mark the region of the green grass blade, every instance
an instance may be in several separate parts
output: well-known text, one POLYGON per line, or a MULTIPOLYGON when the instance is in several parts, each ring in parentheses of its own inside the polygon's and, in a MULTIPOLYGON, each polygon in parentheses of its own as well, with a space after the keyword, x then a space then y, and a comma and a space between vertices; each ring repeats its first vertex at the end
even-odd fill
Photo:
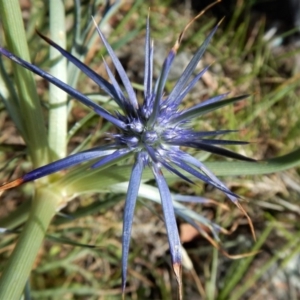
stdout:
MULTIPOLYGON (((106 189, 110 185, 122 182, 128 181, 132 166, 113 166, 107 169, 98 169, 90 170, 88 163, 71 171, 54 184, 60 187, 64 194, 71 197, 75 194, 80 194, 88 192, 100 192, 106 189)), ((272 173, 292 168, 300 164, 300 149, 296 150, 283 156, 263 161, 257 162, 225 161, 205 162, 207 167, 218 176, 229 176, 252 175, 259 175, 272 173)), ((152 179, 152 174, 150 170, 146 169, 143 174, 143 180, 152 179)), ((168 172, 164 172, 165 177, 168 179, 176 179, 177 176, 168 172)))
MULTIPOLYGON (((48 144, 44 120, 41 107, 37 93, 34 79, 32 73, 22 67, 13 64, 14 77, 18 90, 19 99, 18 108, 18 115, 21 116, 21 125, 23 128, 23 137, 25 140, 28 147, 29 154, 32 160, 34 167, 47 163, 48 159, 47 152, 47 146, 48 144)), ((16 55, 30 62, 30 57, 27 43, 19 1, 15 0, 8 1, 0 0, 0 16, 4 29, 7 45, 9 50, 16 55)))
MULTIPOLYGON (((228 297, 231 292, 246 272, 252 261, 254 260, 255 256, 253 255, 238 261, 235 265, 235 268, 230 274, 227 281, 225 281, 224 286, 225 286, 218 297, 218 300, 224 300, 229 299, 228 297)), ((264 231, 260 236, 253 248, 252 251, 258 251, 266 240, 274 227, 274 224, 270 224, 264 231)))

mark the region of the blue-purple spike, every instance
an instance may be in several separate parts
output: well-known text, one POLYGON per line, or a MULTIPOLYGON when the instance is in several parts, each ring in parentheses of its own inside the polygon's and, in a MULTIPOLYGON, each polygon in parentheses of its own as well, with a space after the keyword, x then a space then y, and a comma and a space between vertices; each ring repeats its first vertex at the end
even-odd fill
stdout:
POLYGON ((102 159, 91 166, 92 169, 101 167, 112 162, 115 163, 121 159, 123 159, 133 150, 129 149, 128 149, 124 148, 126 149, 121 149, 117 150, 111 154, 106 156, 102 159))
POLYGON ((171 119, 172 122, 176 123, 191 119, 208 113, 224 106, 243 100, 248 97, 250 96, 248 95, 244 95, 224 100, 221 100, 228 94, 222 94, 207 100, 193 107, 178 114, 172 118, 171 119))
MULTIPOLYGON (((174 140, 174 144, 189 147, 194 148, 212 153, 217 155, 224 156, 230 158, 246 161, 253 162, 256 161, 253 159, 237 153, 224 148, 222 148, 209 144, 203 143, 205 142, 191 141, 182 141, 177 140, 176 143, 174 140)), ((169 144, 173 144, 172 142, 169 144)))
POLYGON ((148 126, 152 127, 153 125, 156 121, 159 114, 159 110, 162 102, 162 98, 165 86, 166 81, 173 61, 175 57, 176 53, 174 49, 171 49, 171 50, 168 55, 163 64, 163 65, 157 84, 156 83, 154 94, 155 96, 153 104, 152 112, 150 116, 149 120, 147 123, 148 126))
POLYGON ((184 71, 175 85, 167 100, 168 105, 174 101, 177 106, 181 103, 177 100, 177 98, 181 93, 185 87, 190 77, 194 71, 198 63, 202 57, 209 43, 216 31, 218 27, 219 26, 215 26, 214 28, 208 36, 195 54, 190 62, 184 71))
POLYGON ((195 85, 202 77, 204 73, 208 70, 209 66, 206 66, 202 71, 198 73, 195 77, 185 88, 178 96, 174 105, 174 107, 178 107, 177 106, 176 104, 179 103, 180 104, 185 97, 195 85))
POLYGON ((109 95, 114 99, 118 98, 118 96, 115 91, 114 87, 107 81, 102 77, 70 53, 62 48, 57 44, 53 41, 39 32, 37 30, 37 34, 49 44, 52 46, 62 54, 67 60, 71 62, 76 66, 85 74, 97 84, 102 89, 109 95))
POLYGON ((193 181, 183 174, 173 167, 168 163, 165 161, 161 159, 160 162, 162 165, 163 166, 169 171, 175 174, 182 179, 192 184, 196 184, 193 181))
POLYGON ((102 147, 99 147, 78 153, 70 155, 67 157, 56 161, 41 167, 35 169, 27 173, 20 178, 6 184, 0 186, 0 190, 4 190, 21 185, 21 184, 35 180, 57 172, 61 170, 67 169, 71 167, 90 160, 108 155, 113 152, 112 145, 107 145, 102 147))
POLYGON ((135 92, 134 91, 129 79, 122 65, 104 36, 98 26, 94 19, 93 19, 98 33, 110 56, 115 67, 123 83, 128 95, 129 100, 134 110, 138 110, 138 103, 135 92))
POLYGON ((144 98, 146 102, 147 100, 145 99, 149 98, 152 92, 152 78, 153 58, 153 47, 151 47, 150 34, 150 19, 149 21, 150 16, 148 15, 146 28, 145 47, 145 62, 144 81, 144 98))
POLYGON ((124 112, 126 112, 126 108, 128 104, 126 99, 120 87, 105 60, 103 58, 103 62, 105 66, 105 68, 110 80, 111 81, 117 95, 118 96, 114 99, 121 109, 123 109, 124 112))
POLYGON ((170 191, 161 170, 156 164, 152 164, 152 171, 155 177, 158 187, 160 194, 167 233, 169 242, 171 256, 173 268, 175 274, 178 282, 181 283, 181 265, 182 261, 181 248, 181 244, 177 227, 173 204, 171 196, 170 191))
POLYGON ((0 46, 0 53, 2 54, 23 67, 29 70, 45 79, 58 87, 87 106, 91 108, 98 114, 119 128, 124 129, 126 126, 124 122, 116 118, 107 111, 100 106, 89 99, 89 98, 70 86, 37 67, 33 65, 14 55, 5 49, 0 46))
POLYGON ((124 293, 126 286, 127 270, 127 266, 129 250, 131 236, 131 232, 135 207, 143 171, 144 167, 145 153, 139 153, 136 158, 135 164, 132 169, 131 176, 129 181, 128 190, 126 197, 125 205, 124 210, 123 227, 122 242, 122 289, 124 293))
POLYGON ((226 187, 224 185, 220 185, 211 179, 211 178, 196 170, 184 162, 183 160, 178 159, 176 160, 177 161, 173 160, 173 163, 183 170, 189 173, 195 177, 206 183, 211 185, 215 187, 228 195, 235 196, 233 197, 238 197, 237 195, 232 192, 226 187))
POLYGON ((197 141, 207 144, 218 145, 245 145, 250 143, 246 141, 229 140, 224 140, 208 139, 198 139, 197 141))
MULTIPOLYGON (((207 167, 201 162, 192 156, 187 153, 180 150, 175 151, 175 155, 171 153, 172 154, 170 154, 173 159, 177 159, 177 157, 180 157, 182 161, 183 161, 196 167, 199 169, 208 177, 219 186, 225 188, 223 189, 227 191, 228 189, 207 167)), ((238 197, 234 194, 228 194, 227 192, 227 196, 235 203, 237 202, 238 197)))

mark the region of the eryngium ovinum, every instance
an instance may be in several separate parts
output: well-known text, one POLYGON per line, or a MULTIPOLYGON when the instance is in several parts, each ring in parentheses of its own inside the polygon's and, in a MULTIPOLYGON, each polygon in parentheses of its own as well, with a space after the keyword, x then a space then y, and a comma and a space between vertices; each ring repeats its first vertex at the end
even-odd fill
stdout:
POLYGON ((169 94, 165 94, 165 86, 169 72, 185 31, 189 26, 200 14, 184 28, 175 44, 165 59, 157 79, 153 85, 153 54, 154 48, 150 38, 149 17, 147 21, 145 44, 145 59, 143 100, 139 102, 136 94, 118 58, 102 33, 96 24, 96 29, 110 57, 122 83, 123 87, 118 83, 112 71, 104 60, 104 63, 110 82, 106 80, 65 50, 46 37, 39 35, 96 83, 99 87, 117 103, 119 110, 112 113, 95 103, 82 93, 37 67, 17 57, 0 46, 0 53, 20 65, 37 74, 63 90, 74 98, 95 111, 98 115, 115 125, 119 133, 110 134, 110 143, 71 155, 36 169, 13 181, 3 185, 0 190, 5 190, 87 161, 102 158, 93 164, 91 168, 101 168, 126 158, 130 155, 134 156, 134 163, 129 181, 124 211, 122 245, 122 286, 124 291, 126 285, 127 263, 133 217, 143 171, 146 166, 152 170, 159 191, 168 238, 172 263, 177 280, 181 284, 180 274, 182 260, 180 240, 175 217, 171 194, 163 174, 163 169, 173 173, 189 183, 194 184, 193 177, 213 186, 226 194, 234 204, 246 214, 238 201, 238 197, 225 186, 203 163, 181 149, 193 148, 236 159, 253 161, 249 158, 220 147, 218 145, 235 145, 248 143, 243 141, 223 140, 212 139, 213 136, 222 135, 235 131, 233 130, 195 131, 192 127, 192 121, 218 108, 245 99, 247 95, 226 99, 227 93, 213 97, 187 109, 180 108, 181 103, 192 88, 196 85, 208 68, 208 66, 194 76, 194 72, 218 26, 215 26, 196 52, 169 94))

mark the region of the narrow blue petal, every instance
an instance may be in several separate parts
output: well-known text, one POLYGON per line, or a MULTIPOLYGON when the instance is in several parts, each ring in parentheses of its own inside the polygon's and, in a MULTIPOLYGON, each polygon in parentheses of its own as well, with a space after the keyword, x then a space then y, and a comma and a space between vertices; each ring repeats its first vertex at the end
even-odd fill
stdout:
MULTIPOLYGON (((218 27, 219 26, 215 26, 211 32, 197 51, 186 68, 175 85, 173 89, 168 98, 167 103, 169 104, 177 101, 178 96, 182 93, 182 91, 185 87, 190 77, 194 71, 198 63, 202 57, 209 43, 216 31, 218 27)), ((176 103, 177 106, 180 103, 176 103)))
MULTIPOLYGON (((169 152, 168 154, 172 159, 173 160, 177 160, 179 156, 181 160, 189 164, 193 165, 198 168, 203 172, 209 177, 213 180, 218 181, 220 180, 205 166, 206 165, 191 155, 179 149, 175 150, 177 151, 169 152)), ((222 181, 221 183, 220 181, 220 185, 223 185, 222 181)))
POLYGON ((166 129, 161 135, 164 141, 167 143, 171 142, 176 143, 177 140, 182 141, 198 140, 202 140, 205 137, 210 136, 221 135, 229 133, 238 132, 238 130, 224 130, 208 131, 204 131, 198 132, 188 129, 180 129, 175 127, 175 128, 166 129))
POLYGON ((224 106, 235 103, 235 102, 243 100, 248 97, 250 96, 248 95, 244 95, 232 98, 231 98, 221 101, 220 100, 224 98, 227 94, 222 94, 207 100, 189 109, 178 114, 173 118, 171 118, 171 122, 176 123, 183 121, 189 121, 193 118, 201 116, 224 106))
POLYGON ((150 146, 146 144, 144 145, 147 151, 153 162, 157 163, 158 162, 158 158, 157 157, 154 149, 150 146))
POLYGON ((117 162, 122 159, 124 159, 127 155, 133 151, 134 150, 132 150, 128 148, 124 148, 126 149, 121 149, 117 150, 111 154, 105 157, 91 166, 92 169, 101 167, 107 164, 115 161, 116 162, 117 162))
POLYGON ((149 15, 148 15, 146 28, 145 47, 145 57, 144 86, 144 96, 145 100, 149 98, 151 94, 152 90, 152 82, 153 62, 153 47, 151 47, 150 34, 149 15))
POLYGON ((154 124, 159 114, 159 110, 162 103, 162 98, 165 86, 166 81, 173 61, 175 57, 176 53, 174 49, 171 49, 171 50, 168 55, 163 64, 161 72, 157 83, 155 87, 155 92, 154 90, 155 97, 153 105, 153 107, 151 115, 149 119, 148 125, 151 126, 154 124))
POLYGON ((37 34, 48 43, 61 53, 67 60, 71 62, 76 66, 85 74, 90 78, 97 84, 110 96, 114 99, 116 99, 117 95, 112 85, 102 77, 70 53, 62 48, 53 41, 39 32, 37 30, 37 34))
POLYGON ((103 60, 106 70, 107 73, 114 88, 117 95, 114 99, 119 106, 119 107, 123 109, 123 111, 127 111, 125 110, 126 104, 126 99, 120 87, 110 69, 105 60, 103 60))
POLYGON ((225 140, 211 139, 203 138, 203 133, 201 132, 196 132, 192 130, 178 130, 174 129, 176 130, 169 130, 165 132, 163 136, 165 141, 167 142, 176 143, 177 140, 179 143, 183 143, 196 142, 215 145, 243 145, 248 144, 250 143, 246 141, 234 140, 225 140))
POLYGON ((171 166, 171 165, 166 162, 162 160, 160 160, 160 163, 169 171, 175 174, 184 180, 192 184, 196 184, 193 181, 184 175, 176 169, 171 166))
POLYGON ((224 140, 208 139, 199 139, 198 141, 206 144, 221 145, 245 145, 250 143, 246 141, 230 140, 224 140))
POLYGON ((217 130, 215 131, 208 131, 198 132, 194 132, 193 134, 195 138, 201 138, 207 136, 224 135, 222 134, 235 133, 239 131, 240 130, 217 130))
POLYGON ((153 76, 153 67, 154 61, 153 63, 154 52, 154 48, 153 43, 150 49, 149 61, 150 65, 149 72, 149 85, 150 95, 152 90, 153 76))
POLYGON ((196 170, 187 164, 182 160, 178 158, 175 161, 173 158, 173 163, 185 171, 189 173, 199 179, 217 188, 227 194, 232 196, 237 197, 237 195, 236 195, 232 192, 224 185, 219 185, 219 183, 212 180, 211 178, 196 170))
MULTIPOLYGON (((195 141, 194 142, 188 141, 182 141, 178 140, 173 143, 177 145, 195 148, 197 149, 206 151, 214 154, 244 161, 247 161, 254 162, 255 160, 251 158, 245 156, 234 152, 224 148, 222 148, 212 145, 201 142, 195 141)), ((172 142, 169 142, 169 144, 173 144, 172 142)))
POLYGON ((222 100, 229 95, 229 92, 225 93, 224 93, 213 97, 205 100, 202 102, 194 106, 187 110, 185 111, 187 112, 195 108, 198 109, 196 108, 204 107, 210 104, 216 103, 222 100))
POLYGON ((112 150, 110 145, 106 145, 108 146, 99 147, 78 153, 69 156, 46 165, 35 169, 29 172, 22 177, 25 183, 48 175, 73 166, 81 163, 86 161, 105 156, 111 154, 112 150))
MULTIPOLYGON (((188 163, 189 164, 193 165, 198 168, 213 181, 219 185, 220 186, 224 187, 224 189, 228 189, 224 183, 217 177, 201 162, 192 156, 187 153, 180 150, 177 150, 177 156, 174 157, 180 156, 182 160, 188 163)), ((238 200, 238 198, 234 195, 227 194, 227 195, 231 200, 232 202, 236 203, 238 200)))
POLYGON ((156 164, 152 164, 152 171, 155 177, 158 187, 160 194, 164 216, 167 233, 169 242, 171 257, 173 265, 173 268, 178 279, 180 276, 180 269, 182 260, 181 253, 181 245, 177 225, 174 210, 173 204, 169 188, 165 179, 160 169, 156 164))
POLYGON ((122 81, 127 92, 129 100, 131 104, 133 109, 136 110, 138 107, 138 103, 135 92, 134 91, 129 79, 121 63, 115 54, 113 50, 109 44, 99 28, 98 28, 97 24, 94 19, 93 19, 98 33, 110 56, 118 73, 119 73, 120 78, 122 81))
POLYGON ((98 114, 113 124, 122 129, 126 128, 126 124, 113 116, 107 111, 92 101, 87 97, 75 89, 65 83, 54 77, 48 73, 33 65, 14 55, 5 49, 0 46, 0 53, 7 57, 16 63, 38 75, 55 85, 85 105, 91 108, 98 114))
POLYGON ((126 199, 124 211, 123 222, 122 247, 122 285, 123 293, 126 287, 127 269, 128 256, 131 236, 131 232, 136 201, 140 185, 142 174, 144 168, 143 157, 142 159, 143 154, 139 153, 137 156, 135 164, 134 164, 129 182, 128 190, 126 195, 126 199))
MULTIPOLYGON (((207 70, 208 70, 209 66, 208 66, 205 68, 195 76, 195 77, 185 88, 178 96, 174 102, 176 102, 172 105, 174 105, 174 107, 178 106, 182 101, 185 97, 195 85, 200 79, 207 70)), ((165 101, 168 103, 168 100, 165 101)))

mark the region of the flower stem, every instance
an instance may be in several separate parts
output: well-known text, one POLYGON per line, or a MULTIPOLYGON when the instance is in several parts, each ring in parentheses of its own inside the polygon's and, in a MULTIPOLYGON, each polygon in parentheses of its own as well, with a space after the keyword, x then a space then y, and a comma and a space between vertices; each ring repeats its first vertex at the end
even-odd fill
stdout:
MULTIPOLYGON (((49 144, 55 159, 65 157, 66 155, 67 129, 67 94, 59 88, 51 84, 50 83, 49 92, 49 102, 50 106, 49 115, 49 137, 48 135, 49 144)), ((56 42, 60 46, 65 49, 66 45, 65 15, 64 1, 60 0, 49 2, 50 18, 50 38, 56 42)), ((59 52, 51 46, 50 49, 50 58, 53 63, 50 70, 50 74, 66 83, 67 81, 67 60, 61 56, 59 52)))
POLYGON ((11 255, 4 269, 0 282, 0 299, 20 299, 25 285, 30 273, 35 259, 42 243, 50 222, 55 213, 60 197, 59 195, 48 189, 41 189, 37 189, 36 194, 33 200, 32 206, 28 220, 11 255))

